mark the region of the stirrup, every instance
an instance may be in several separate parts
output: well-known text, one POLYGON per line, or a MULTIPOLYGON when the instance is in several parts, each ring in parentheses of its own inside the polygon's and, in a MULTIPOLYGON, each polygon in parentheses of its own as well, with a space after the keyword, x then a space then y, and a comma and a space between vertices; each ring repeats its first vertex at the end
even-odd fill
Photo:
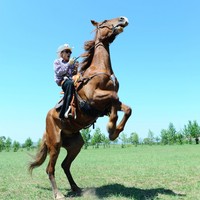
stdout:
POLYGON ((67 118, 68 118, 71 110, 71 106, 69 106, 68 110, 65 112, 64 117, 67 118))
POLYGON ((76 109, 75 107, 74 109, 74 119, 76 119, 77 118, 76 109))

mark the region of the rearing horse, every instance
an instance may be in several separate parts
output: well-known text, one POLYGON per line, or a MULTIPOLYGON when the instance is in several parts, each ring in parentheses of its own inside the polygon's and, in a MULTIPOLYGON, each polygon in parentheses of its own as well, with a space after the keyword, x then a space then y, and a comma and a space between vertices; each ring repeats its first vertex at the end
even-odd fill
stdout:
POLYGON ((121 17, 109 20, 98 23, 92 20, 92 24, 96 27, 95 39, 86 43, 85 42, 86 58, 82 61, 81 74, 82 74, 80 78, 81 84, 77 90, 77 99, 81 100, 89 107, 93 114, 84 113, 79 103, 76 110, 77 114, 76 119, 70 119, 60 120, 58 111, 54 108, 49 111, 46 118, 46 129, 44 133, 40 148, 36 156, 34 161, 30 163, 29 167, 30 173, 35 167, 39 167, 45 160, 49 152, 49 162, 46 171, 49 177, 55 199, 65 199, 64 195, 60 193, 57 187, 54 174, 55 170, 55 166, 61 147, 64 147, 67 151, 67 155, 61 165, 66 175, 72 190, 77 192, 81 190, 76 184, 72 177, 70 170, 71 164, 80 151, 84 143, 81 135, 79 131, 84 128, 94 123, 99 116, 109 112, 109 121, 107 127, 110 140, 115 140, 123 129, 127 121, 131 114, 131 108, 120 102, 117 93, 119 88, 119 84, 114 74, 111 63, 110 57, 109 44, 113 42, 116 36, 121 33, 128 24, 128 19, 125 17, 121 17), (118 115, 117 114, 118 111, 124 111, 124 116, 117 126, 118 115))

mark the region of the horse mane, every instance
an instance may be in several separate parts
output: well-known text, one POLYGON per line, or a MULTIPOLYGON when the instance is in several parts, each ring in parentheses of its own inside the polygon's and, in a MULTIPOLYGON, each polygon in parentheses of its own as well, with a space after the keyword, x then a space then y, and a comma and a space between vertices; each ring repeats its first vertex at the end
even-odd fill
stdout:
POLYGON ((80 71, 85 71, 90 65, 91 64, 94 53, 95 40, 88 40, 90 41, 86 41, 84 44, 84 47, 85 53, 84 53, 80 56, 85 58, 83 60, 80 64, 81 68, 80 66, 80 71))
MULTIPOLYGON (((90 40, 85 42, 84 44, 84 48, 85 52, 83 54, 82 53, 80 57, 83 57, 84 58, 82 62, 80 64, 80 70, 78 71, 82 72, 84 71, 91 65, 92 59, 94 55, 95 39, 94 40, 90 40)), ((112 35, 108 40, 107 42, 110 44, 113 42, 116 36, 114 35, 112 35)))

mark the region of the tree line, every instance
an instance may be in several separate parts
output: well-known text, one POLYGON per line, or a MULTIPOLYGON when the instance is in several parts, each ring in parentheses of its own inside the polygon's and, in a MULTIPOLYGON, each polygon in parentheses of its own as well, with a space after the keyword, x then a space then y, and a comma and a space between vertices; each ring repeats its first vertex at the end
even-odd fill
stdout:
POLYGON ((36 147, 40 144, 40 140, 39 140, 37 145, 34 145, 34 144, 31 138, 30 137, 26 139, 24 143, 22 144, 21 145, 18 141, 14 140, 12 143, 12 139, 10 137, 6 138, 5 136, 0 136, 0 151, 1 153, 4 149, 7 152, 11 151, 11 150, 15 152, 16 152, 20 149, 25 149, 30 150, 36 147))
MULTIPOLYGON (((183 129, 177 131, 174 125, 170 122, 167 129, 162 129, 159 136, 156 136, 150 129, 148 132, 147 137, 143 139, 139 138, 139 134, 133 131, 128 138, 126 133, 122 132, 119 138, 111 142, 105 134, 101 132, 100 128, 96 128, 92 134, 91 128, 83 129, 81 130, 81 134, 83 138, 85 143, 83 148, 87 149, 90 145, 94 148, 98 148, 101 146, 108 149, 112 145, 119 145, 123 148, 130 144, 135 146, 143 144, 146 145, 152 145, 159 144, 164 145, 181 144, 179 145, 186 144, 191 144, 194 142, 199 145, 200 127, 196 120, 192 121, 188 121, 188 125, 184 125, 183 129)), ((30 150, 39 146, 42 139, 39 139, 37 143, 33 143, 32 139, 30 137, 26 139, 23 145, 16 141, 12 142, 11 138, 7 138, 4 136, 0 136, 0 152, 4 150, 8 152, 12 150, 12 151, 16 152, 20 149, 25 149, 30 150)))
MULTIPOLYGON (((153 145, 158 144, 163 145, 167 145, 180 144, 178 145, 187 144, 191 144, 194 142, 197 144, 199 144, 200 131, 200 127, 196 120, 192 121, 188 121, 188 125, 184 125, 183 129, 177 131, 173 123, 170 122, 168 128, 166 129, 162 129, 159 136, 156 136, 150 129, 148 132, 147 137, 143 138, 144 139, 139 138, 139 134, 136 132, 132 132, 129 137, 128 137, 126 133, 122 132, 120 135, 119 139, 115 140, 113 144, 120 144, 122 148, 127 146, 131 144, 135 146, 142 144, 145 145, 153 145)), ((103 145, 105 147, 109 147, 111 143, 107 137, 103 134, 100 131, 100 129, 96 129, 92 137, 90 131, 90 130, 86 129, 82 131, 82 135, 84 139, 85 143, 85 148, 86 148, 90 145, 98 149, 99 145, 103 145)))

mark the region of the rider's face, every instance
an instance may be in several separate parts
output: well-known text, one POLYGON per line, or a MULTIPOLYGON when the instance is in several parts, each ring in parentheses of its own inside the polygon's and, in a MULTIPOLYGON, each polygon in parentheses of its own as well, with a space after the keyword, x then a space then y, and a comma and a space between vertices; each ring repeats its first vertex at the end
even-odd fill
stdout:
POLYGON ((68 62, 70 58, 71 54, 71 51, 69 50, 64 50, 63 52, 62 50, 61 57, 62 57, 64 61, 68 62))

